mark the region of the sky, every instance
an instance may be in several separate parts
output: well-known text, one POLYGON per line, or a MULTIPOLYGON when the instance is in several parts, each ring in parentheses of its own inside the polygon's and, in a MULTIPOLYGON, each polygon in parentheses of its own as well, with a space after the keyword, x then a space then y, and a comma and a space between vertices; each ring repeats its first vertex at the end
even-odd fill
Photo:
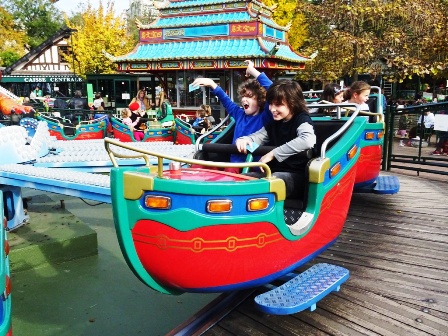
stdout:
MULTIPOLYGON (((88 0, 60 0, 53 4, 59 9, 69 14, 73 11, 78 11, 82 4, 87 4, 88 0)), ((129 0, 114 0, 114 6, 116 15, 120 15, 123 11, 129 8, 129 0)), ((98 8, 100 0, 90 0, 90 2, 94 8, 98 8)), ((107 7, 107 0, 102 0, 103 6, 107 7)))

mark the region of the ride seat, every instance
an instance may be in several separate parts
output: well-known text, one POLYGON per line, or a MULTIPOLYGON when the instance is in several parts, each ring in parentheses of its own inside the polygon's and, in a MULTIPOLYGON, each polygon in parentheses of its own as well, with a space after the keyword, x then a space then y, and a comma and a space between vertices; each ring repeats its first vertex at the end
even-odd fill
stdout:
MULTIPOLYGON (((303 191, 302 197, 298 198, 287 198, 284 202, 284 219, 287 224, 294 224, 300 217, 306 208, 307 204, 309 189, 309 167, 312 160, 320 156, 322 144, 323 144, 325 140, 339 130, 345 123, 345 121, 339 120, 332 120, 330 121, 314 121, 314 130, 316 137, 316 143, 312 152, 312 154, 305 170, 305 175, 304 177, 305 181, 304 185, 306 186, 303 191)), ((327 145, 327 149, 328 151, 331 147, 340 137, 337 137, 327 145)))

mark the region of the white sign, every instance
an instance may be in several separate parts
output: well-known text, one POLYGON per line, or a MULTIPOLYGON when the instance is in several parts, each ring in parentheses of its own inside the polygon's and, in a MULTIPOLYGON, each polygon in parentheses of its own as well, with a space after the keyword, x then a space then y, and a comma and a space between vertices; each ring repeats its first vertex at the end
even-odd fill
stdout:
POLYGON ((122 99, 125 100, 129 100, 130 98, 130 93, 122 93, 122 99))
POLYGON ((443 131, 448 132, 448 114, 437 114, 435 115, 434 130, 439 131, 443 131))
POLYGON ((427 100, 432 100, 433 98, 433 94, 429 92, 423 92, 423 98, 427 100))

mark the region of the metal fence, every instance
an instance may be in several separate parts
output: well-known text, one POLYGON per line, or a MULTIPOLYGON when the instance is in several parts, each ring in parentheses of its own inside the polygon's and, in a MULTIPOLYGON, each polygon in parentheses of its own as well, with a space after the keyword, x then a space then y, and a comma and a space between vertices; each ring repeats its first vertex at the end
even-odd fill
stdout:
POLYGON ((395 168, 406 170, 415 171, 418 176, 421 172, 444 175, 448 175, 448 155, 434 155, 433 153, 443 140, 448 136, 448 132, 444 132, 433 128, 425 128, 424 122, 419 123, 419 120, 423 121, 426 113, 429 112, 435 115, 440 114, 448 114, 448 102, 444 102, 397 108, 393 106, 388 106, 385 114, 386 128, 386 136, 383 149, 383 170, 388 170, 395 168), (399 118, 406 113, 410 121, 406 130, 408 135, 402 137, 397 133, 399 118))

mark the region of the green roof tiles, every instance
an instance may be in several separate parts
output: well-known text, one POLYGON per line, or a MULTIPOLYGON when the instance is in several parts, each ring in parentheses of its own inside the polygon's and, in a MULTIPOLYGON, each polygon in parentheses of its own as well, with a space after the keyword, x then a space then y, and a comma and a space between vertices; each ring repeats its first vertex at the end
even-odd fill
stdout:
MULTIPOLYGON (((144 44, 139 44, 135 52, 120 57, 116 57, 114 61, 118 62, 127 61, 152 61, 182 59, 208 59, 231 58, 255 58, 266 57, 297 61, 307 61, 308 59, 300 56, 295 53, 286 45, 280 45, 274 57, 270 53, 264 51, 256 38, 251 39, 217 40, 185 41, 180 41, 164 43, 144 44)), ((263 44, 267 50, 273 49, 276 43, 263 40, 263 44)))
POLYGON ((173 17, 163 17, 158 20, 152 25, 149 27, 154 28, 179 27, 184 27, 202 25, 219 24, 223 23, 240 22, 249 22, 255 19, 251 18, 247 12, 235 12, 233 13, 225 13, 202 15, 181 16, 173 17))

